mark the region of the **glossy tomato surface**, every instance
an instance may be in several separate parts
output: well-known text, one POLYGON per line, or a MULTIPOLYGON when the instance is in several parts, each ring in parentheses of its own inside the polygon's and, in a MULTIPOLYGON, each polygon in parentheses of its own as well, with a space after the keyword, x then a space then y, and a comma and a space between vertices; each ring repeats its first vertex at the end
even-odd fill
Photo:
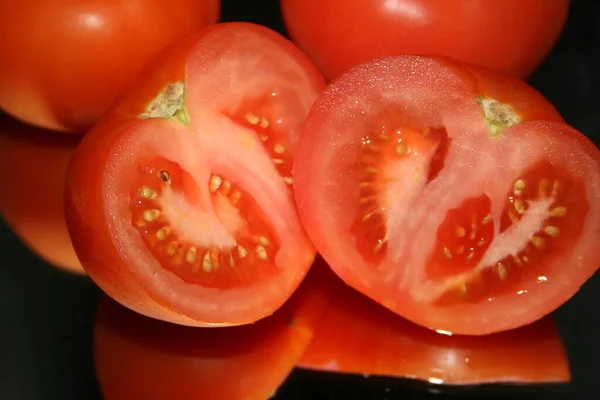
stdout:
POLYGON ((501 1, 445 0, 281 0, 281 6, 287 29, 292 39, 309 54, 327 78, 332 79, 349 68, 376 57, 400 55, 441 55, 476 64, 482 65, 523 78, 529 76, 546 57, 556 42, 565 24, 569 8, 569 0, 505 0, 501 1))
POLYGON ((218 328, 203 328, 185 327, 154 320, 135 313, 104 297, 96 317, 94 331, 95 367, 101 389, 106 400, 152 399, 195 399, 228 400, 232 399, 261 400, 271 397, 289 374, 312 340, 314 331, 321 320, 329 299, 325 282, 331 278, 329 271, 313 269, 298 290, 286 304, 273 315, 254 324, 236 327, 218 328))
POLYGON ((145 315, 185 325, 234 325, 250 323, 269 315, 282 305, 303 279, 315 256, 315 251, 298 218, 292 192, 291 167, 301 125, 311 105, 325 83, 307 57, 288 41, 270 29, 247 23, 227 23, 212 26, 171 47, 153 63, 135 86, 81 142, 69 167, 66 192, 67 222, 76 251, 86 271, 105 292, 122 304, 145 315))
POLYGON ((297 365, 302 368, 321 371, 415 379, 437 384, 452 385, 472 385, 494 383, 541 384, 569 382, 570 378, 569 363, 558 332, 552 320, 548 317, 527 326, 515 330, 477 337, 453 335, 443 331, 434 332, 409 322, 357 292, 343 285, 330 285, 330 291, 334 300, 315 332, 313 340, 297 365))
POLYGON ((20 2, 0 0, 0 108, 12 115, 31 124, 52 130, 83 133, 89 129, 115 100, 118 94, 140 71, 146 63, 172 41, 218 21, 220 13, 220 0, 134 0, 112 1, 89 0, 79 1, 39 0, 20 2))
POLYGON ((441 58, 402 56, 379 59, 356 67, 332 83, 318 98, 304 124, 294 166, 295 192, 300 216, 318 251, 347 283, 404 317, 425 327, 463 334, 485 334, 518 327, 537 320, 568 300, 600 266, 600 255, 595 247, 600 239, 600 151, 584 135, 564 123, 554 108, 538 93, 523 82, 490 71, 441 58))
POLYGON ((0 214, 17 236, 37 255, 51 264, 68 271, 78 273, 84 272, 71 243, 65 219, 63 200, 67 167, 79 141, 78 137, 53 135, 49 132, 22 124, 4 114, 0 114, 0 170, 4 172, 0 174, 0 214))

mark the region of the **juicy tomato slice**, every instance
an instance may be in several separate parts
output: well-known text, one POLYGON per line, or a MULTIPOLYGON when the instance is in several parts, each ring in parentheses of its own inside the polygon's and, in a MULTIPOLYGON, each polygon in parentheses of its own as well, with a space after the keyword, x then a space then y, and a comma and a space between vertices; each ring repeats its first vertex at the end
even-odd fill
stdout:
POLYGON ((286 304, 272 315, 254 324, 234 327, 216 328, 185 327, 154 320, 135 313, 104 297, 96 317, 94 332, 95 367, 102 392, 106 400, 143 399, 164 399, 171 398, 180 400, 204 398, 213 400, 230 399, 263 400, 270 397, 285 380, 310 343, 316 326, 321 321, 329 300, 326 284, 333 276, 324 268, 314 267, 297 291, 286 304))
POLYGON ((301 368, 340 373, 363 374, 424 380, 435 384, 468 385, 491 383, 526 383, 531 384, 568 382, 570 378, 569 364, 566 353, 555 325, 549 316, 530 325, 513 330, 484 336, 468 336, 450 335, 445 331, 434 332, 407 321, 352 289, 339 284, 328 289, 335 297, 308 348, 297 365, 301 368))
POLYGON ((74 251, 67 228, 63 204, 66 171, 70 160, 79 141, 77 137, 55 137, 49 132, 22 124, 4 114, 0 114, 0 170, 4 171, 0 175, 0 213, 12 230, 32 251, 47 262, 64 270, 80 274, 85 273, 74 251))
POLYGON ((441 58, 406 56, 380 59, 356 67, 332 83, 315 103, 302 130, 294 167, 295 193, 300 216, 315 246, 338 275, 355 288, 399 314, 425 327, 463 334, 485 334, 518 327, 541 318, 569 299, 600 266, 600 255, 595 248, 600 232, 600 152, 586 137, 564 123, 556 110, 538 93, 523 82, 482 69, 441 58))
POLYGON ((301 125, 312 103, 325 83, 311 62, 286 39, 267 28, 245 23, 227 23, 210 27, 168 49, 151 65, 139 81, 82 141, 69 168, 66 195, 67 221, 76 251, 90 277, 108 294, 123 305, 148 316, 186 325, 233 325, 250 323, 269 315, 285 302, 303 279, 315 256, 315 251, 298 218, 292 192, 291 166, 301 125))

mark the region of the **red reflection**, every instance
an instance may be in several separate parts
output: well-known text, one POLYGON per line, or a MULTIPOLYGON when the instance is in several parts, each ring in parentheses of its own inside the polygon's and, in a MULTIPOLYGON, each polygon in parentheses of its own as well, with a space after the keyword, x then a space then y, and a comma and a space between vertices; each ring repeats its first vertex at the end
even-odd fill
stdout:
POLYGON ((437 333, 410 323, 349 288, 336 285, 336 299, 327 313, 307 351, 297 366, 304 368, 337 372, 411 378, 442 384, 519 383, 553 383, 570 381, 570 374, 568 360, 557 330, 552 320, 548 318, 518 329, 486 336, 469 337, 452 335, 446 332, 437 333))
POLYGON ((97 315, 95 329, 95 361, 98 380, 106 400, 157 399, 209 399, 213 400, 226 399, 264 400, 272 395, 288 376, 312 339, 315 326, 321 321, 327 305, 327 283, 332 277, 331 273, 316 263, 300 288, 284 306, 273 315, 254 324, 236 327, 218 328, 194 328, 175 325, 147 318, 122 307, 105 296, 97 315))

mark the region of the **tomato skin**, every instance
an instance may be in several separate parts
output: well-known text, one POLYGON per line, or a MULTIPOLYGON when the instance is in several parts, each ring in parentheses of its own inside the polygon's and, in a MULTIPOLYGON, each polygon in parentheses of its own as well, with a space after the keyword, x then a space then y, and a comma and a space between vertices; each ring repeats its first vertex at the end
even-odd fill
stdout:
POLYGON ((451 385, 472 385, 492 383, 561 383, 570 381, 569 362, 557 329, 551 318, 547 317, 533 324, 514 330, 479 337, 452 335, 430 331, 407 321, 344 285, 337 283, 329 287, 333 299, 307 350, 297 365, 301 368, 334 372, 407 378, 451 385))
MULTIPOLYGON (((318 251, 345 282, 405 318, 431 329, 442 329, 456 334, 482 335, 515 328, 532 322, 551 312, 570 298, 598 269, 600 257, 592 248, 598 239, 600 219, 598 182, 600 167, 600 152, 589 139, 564 123, 556 110, 534 90, 520 81, 471 66, 460 67, 460 63, 439 58, 401 56, 378 59, 358 66, 337 78, 317 99, 304 125, 294 167, 295 195, 301 219, 318 251), (578 210, 590 208, 583 224, 582 220, 570 251, 561 252, 562 261, 549 261, 538 268, 522 270, 523 281, 510 281, 502 295, 490 293, 490 299, 437 306, 431 300, 438 285, 423 269, 436 241, 437 221, 463 200, 484 193, 496 204, 503 204, 510 178, 515 179, 537 159, 546 160, 585 188, 575 194, 569 209, 576 219, 578 210), (362 194, 358 186, 358 173, 354 171, 366 135, 389 121, 384 117, 401 113, 400 125, 405 119, 427 127, 445 126, 450 141, 456 143, 453 156, 449 155, 446 175, 420 188, 406 175, 398 175, 399 183, 384 188, 387 196, 383 215, 389 219, 389 243, 396 239, 399 245, 389 244, 394 254, 378 263, 366 261, 354 243, 363 239, 351 234, 362 194), (488 94, 509 104, 521 121, 496 137, 492 137, 483 112, 475 100, 488 94), (431 197, 420 196, 427 190, 431 197)), ((560 237, 569 237, 568 231, 560 237)))
POLYGON ((0 170, 4 171, 0 176, 0 213, 17 236, 35 253, 50 264, 72 273, 83 274, 84 272, 72 246, 66 224, 63 203, 65 180, 68 163, 79 141, 77 137, 64 137, 52 135, 45 131, 22 124, 4 114, 0 114, 0 170))
MULTIPOLYGON (((122 189, 123 182, 132 181, 133 177, 115 170, 113 159, 124 169, 129 163, 121 161, 130 155, 121 146, 136 142, 136 129, 143 138, 151 125, 153 130, 173 133, 149 139, 148 146, 160 149, 156 144, 161 141, 173 151, 192 157, 187 126, 169 119, 153 118, 141 120, 137 117, 155 96, 173 81, 203 79, 196 70, 227 51, 260 54, 262 44, 279 57, 290 61, 303 75, 307 86, 299 86, 306 99, 314 99, 324 84, 323 79, 307 57, 281 36, 266 28, 247 23, 225 23, 211 26, 168 47, 161 55, 151 62, 139 78, 102 119, 82 140, 70 164, 67 176, 65 203, 69 231, 76 251, 87 273, 107 294, 120 303, 144 315, 178 324, 194 326, 237 325, 251 323, 272 313, 287 299, 302 280, 315 256, 315 252, 298 221, 293 234, 299 235, 295 260, 289 265, 281 266, 286 270, 260 288, 247 288, 240 292, 234 290, 210 291, 201 294, 191 295, 192 286, 174 282, 173 274, 158 272, 169 284, 160 283, 152 271, 154 261, 147 258, 151 255, 143 251, 143 257, 127 255, 133 241, 130 231, 123 235, 115 226, 127 223, 128 217, 109 207, 114 198, 107 190, 136 190, 135 186, 122 189), (241 37, 251 41, 256 39, 258 48, 228 47, 240 43, 241 37), (132 266, 138 257, 148 269, 142 279, 139 268, 132 266), (193 297, 183 305, 175 298, 180 291, 193 297), (188 141, 175 151, 173 143, 181 139, 188 141), (246 296, 251 296, 250 300, 241 300, 246 296), (204 310, 191 311, 198 307, 204 310), (120 180, 117 186, 112 185, 120 180)), ((298 121, 289 127, 289 135, 296 135, 310 104, 304 109, 290 107, 289 113, 298 121)), ((190 112, 205 112, 212 104, 200 102, 186 106, 190 112)), ((212 68, 210 82, 228 84, 215 79, 217 72, 212 68)), ((221 88, 217 93, 239 93, 221 88)), ((129 199, 122 199, 122 204, 128 204, 129 199)), ((149 147, 140 145, 147 152, 149 147)), ((212 95, 213 91, 201 92, 212 95)), ((141 148, 133 146, 135 152, 141 148)))
POLYGON ((349 3, 344 1, 296 0, 281 0, 281 6, 289 36, 311 57, 329 81, 351 67, 377 57, 399 55, 444 55, 466 62, 482 65, 523 78, 530 76, 551 50, 559 36, 566 21, 569 7, 569 0, 546 1, 542 0, 512 0, 500 2, 476 2, 465 0, 450 2, 439 0, 360 0, 349 3), (328 23, 335 20, 335 24, 328 23))
POLYGON ((273 315, 252 325, 222 328, 193 328, 174 325, 150 319, 134 313, 105 297, 102 301, 95 320, 94 337, 95 369, 102 392, 106 400, 117 400, 137 398, 152 399, 174 398, 180 400, 204 398, 215 400, 241 399, 260 400, 270 397, 290 373, 312 339, 314 331, 321 320, 329 301, 326 282, 334 278, 323 266, 315 265, 298 290, 286 304, 273 315))
POLYGON ((22 5, 10 0, 1 0, 0 5, 0 57, 3 61, 0 66, 0 107, 8 113, 28 123, 56 131, 82 133, 88 130, 101 116, 130 81, 137 76, 143 66, 168 44, 203 27, 217 22, 220 15, 220 0, 213 0, 168 2, 164 0, 108 2, 93 0, 66 3, 61 1, 33 1, 22 5))

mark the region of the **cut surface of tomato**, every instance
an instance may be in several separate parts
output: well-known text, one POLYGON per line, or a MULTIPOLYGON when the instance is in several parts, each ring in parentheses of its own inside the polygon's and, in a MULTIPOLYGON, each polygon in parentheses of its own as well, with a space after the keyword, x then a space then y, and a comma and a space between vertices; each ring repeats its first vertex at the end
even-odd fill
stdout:
POLYGON ((323 371, 416 379, 438 384, 457 385, 470 385, 492 383, 523 383, 532 384, 569 382, 570 378, 569 363, 556 327, 549 316, 530 325, 509 331, 479 337, 452 335, 444 331, 434 332, 409 322, 348 287, 339 284, 329 289, 334 299, 315 333, 314 338, 299 362, 297 367, 323 371))
POLYGON ((299 221, 295 207, 290 172, 300 127, 312 103, 324 84, 323 79, 304 55, 285 39, 269 29, 246 23, 227 23, 210 27, 168 49, 147 71, 140 81, 83 140, 69 169, 66 202, 69 227, 76 250, 86 270, 105 292, 121 303, 145 315, 187 325, 233 325, 250 323, 271 314, 287 299, 302 280, 314 258, 315 252, 299 221))
POLYGON ((600 236, 600 152, 584 135, 565 124, 558 112, 536 90, 519 80, 443 58, 406 56, 378 59, 352 69, 331 84, 316 101, 303 128, 294 165, 295 194, 300 216, 315 246, 339 276, 356 289, 412 321, 432 329, 440 329, 461 334, 485 334, 518 327, 541 318, 569 299, 600 266, 600 255, 594 247, 600 236))
POLYGON ((106 400, 147 399, 163 399, 172 398, 180 400, 204 398, 213 400, 230 399, 263 400, 270 397, 287 377, 308 346, 313 337, 313 333, 325 312, 329 299, 325 282, 332 278, 331 273, 324 268, 317 270, 313 268, 303 283, 286 304, 272 315, 254 324, 234 327, 214 328, 185 327, 154 320, 132 312, 106 297, 102 301, 95 320, 94 335, 95 366, 101 390, 106 400))

